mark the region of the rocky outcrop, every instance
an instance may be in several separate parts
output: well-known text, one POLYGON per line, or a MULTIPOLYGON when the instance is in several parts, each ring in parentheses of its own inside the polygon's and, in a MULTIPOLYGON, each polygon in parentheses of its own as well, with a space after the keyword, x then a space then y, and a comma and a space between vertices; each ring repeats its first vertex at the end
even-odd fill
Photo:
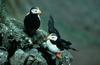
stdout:
POLYGON ((6 49, 5 51, 3 50, 0 48, 0 51, 2 50, 2 52, 0 52, 0 56, 1 58, 2 54, 5 58, 6 57, 5 59, 0 58, 0 59, 0 63, 1 61, 3 65, 4 62, 4 65, 6 64, 8 65, 8 63, 9 61, 9 64, 14 65, 27 65, 27 64, 29 65, 31 63, 33 65, 47 65, 46 61, 42 56, 40 52, 38 52, 38 50, 34 48, 33 49, 33 45, 31 40, 32 39, 28 37, 23 31, 23 25, 22 27, 19 23, 15 22, 18 21, 13 18, 6 18, 6 20, 4 22, 0 23, 0 47, 4 47, 6 49), (7 54, 5 56, 3 55, 5 53, 7 54))

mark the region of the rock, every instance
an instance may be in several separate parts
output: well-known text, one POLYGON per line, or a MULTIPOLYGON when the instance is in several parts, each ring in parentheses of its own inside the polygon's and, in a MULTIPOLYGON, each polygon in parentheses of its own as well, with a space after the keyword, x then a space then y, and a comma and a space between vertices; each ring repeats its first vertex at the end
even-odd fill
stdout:
POLYGON ((8 53, 6 49, 2 47, 0 47, 0 65, 2 65, 7 61, 8 53))
POLYGON ((47 65, 46 61, 37 50, 38 49, 31 49, 30 51, 26 52, 22 51, 24 50, 18 49, 15 53, 10 59, 11 63, 11 65, 30 65, 28 64, 35 65, 47 65))
POLYGON ((0 24, 0 32, 2 36, 3 34, 3 40, 2 41, 3 45, 1 45, 7 48, 8 50, 11 44, 12 46, 11 42, 15 41, 14 42, 18 45, 16 46, 24 49, 24 47, 28 46, 33 43, 29 41, 32 40, 28 37, 27 36, 23 31, 24 30, 20 28, 13 23, 17 21, 16 20, 11 18, 11 19, 8 18, 5 22, 1 23, 0 24))
MULTIPOLYGON (((28 37, 23 31, 23 26, 22 26, 18 23, 16 22, 19 22, 15 19, 11 18, 7 18, 4 22, 0 23, 0 41, 2 41, 0 44, 0 46, 6 48, 7 50, 6 52, 8 53, 7 58, 3 59, 3 58, 0 59, 4 61, 1 62, 3 63, 8 60, 9 60, 10 64, 13 65, 21 65, 25 64, 30 63, 30 59, 32 61, 32 65, 37 65, 39 62, 39 65, 47 65, 46 60, 42 57, 41 53, 36 50, 38 49, 33 48, 33 44, 32 43, 31 38, 28 37), (24 60, 28 59, 27 60, 27 61, 24 60), (23 63, 26 62, 27 62, 27 63, 23 63), (17 23, 17 27, 16 25, 17 23), (32 58, 33 57, 35 58, 32 58)), ((5 58, 5 55, 4 56, 5 58)))

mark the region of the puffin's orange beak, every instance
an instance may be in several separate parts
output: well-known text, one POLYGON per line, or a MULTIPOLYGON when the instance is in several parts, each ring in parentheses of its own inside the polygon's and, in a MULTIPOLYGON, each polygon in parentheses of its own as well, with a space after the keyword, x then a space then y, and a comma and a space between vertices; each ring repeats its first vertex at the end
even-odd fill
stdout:
POLYGON ((62 58, 62 54, 63 53, 60 52, 56 53, 56 57, 57 59, 61 59, 62 58))
POLYGON ((41 10, 38 14, 38 15, 42 15, 42 14, 41 10))
POLYGON ((40 7, 36 7, 37 9, 38 15, 41 15, 42 13, 42 11, 38 8, 40 7))

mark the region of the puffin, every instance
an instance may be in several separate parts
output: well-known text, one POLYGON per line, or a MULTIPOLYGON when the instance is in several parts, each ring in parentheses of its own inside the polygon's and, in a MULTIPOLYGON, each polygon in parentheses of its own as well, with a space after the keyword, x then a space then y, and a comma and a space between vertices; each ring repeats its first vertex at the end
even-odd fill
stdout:
POLYGON ((78 51, 74 48, 73 48, 69 46, 73 44, 69 41, 67 41, 61 38, 60 34, 56 28, 55 28, 54 24, 54 20, 52 16, 49 17, 48 26, 48 32, 50 35, 49 34, 48 39, 50 39, 50 41, 54 44, 61 50, 68 49, 66 50, 71 49, 75 51, 78 51))
POLYGON ((35 34, 37 29, 40 27, 40 23, 41 19, 40 20, 41 9, 40 11, 39 7, 32 7, 25 17, 24 20, 24 31, 28 36, 32 37, 33 35, 34 34, 35 34))

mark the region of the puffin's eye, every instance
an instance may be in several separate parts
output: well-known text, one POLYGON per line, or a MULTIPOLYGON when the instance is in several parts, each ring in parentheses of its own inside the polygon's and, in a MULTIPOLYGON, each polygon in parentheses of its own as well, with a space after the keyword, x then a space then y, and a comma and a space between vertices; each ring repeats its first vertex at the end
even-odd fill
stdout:
POLYGON ((56 38, 54 37, 53 37, 51 38, 56 38))
POLYGON ((37 12, 36 9, 35 12, 37 12))

